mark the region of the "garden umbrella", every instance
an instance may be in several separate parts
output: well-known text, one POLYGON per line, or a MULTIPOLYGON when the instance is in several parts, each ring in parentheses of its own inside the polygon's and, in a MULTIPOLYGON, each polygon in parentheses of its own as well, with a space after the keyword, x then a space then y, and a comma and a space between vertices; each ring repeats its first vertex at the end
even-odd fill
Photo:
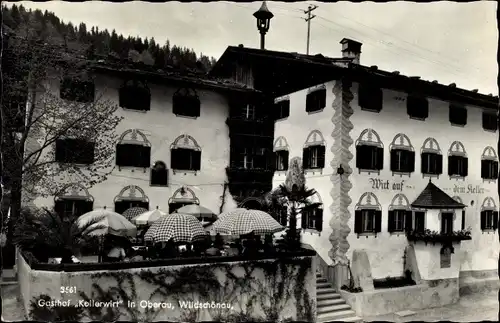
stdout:
POLYGON ((191 205, 186 205, 178 209, 173 213, 176 213, 189 214, 194 216, 203 222, 208 221, 213 222, 217 220, 217 215, 213 212, 207 208, 196 204, 189 204, 191 205))
POLYGON ((138 215, 132 219, 132 222, 136 224, 137 225, 150 225, 163 217, 168 215, 167 213, 162 211, 157 208, 156 209, 151 211, 147 211, 143 213, 138 215))
POLYGON ((247 210, 245 209, 241 211, 235 211, 228 213, 215 222, 212 227, 215 232, 223 234, 238 235, 242 235, 252 233, 252 232, 258 235, 275 233, 286 229, 276 221, 272 216, 265 212, 257 210, 247 210))
POLYGON ((130 221, 138 215, 139 215, 148 211, 146 208, 140 207, 132 207, 123 212, 123 214, 122 214, 126 219, 130 221))
POLYGON ((77 219, 77 225, 82 226, 87 223, 95 219, 100 219, 98 222, 90 226, 89 229, 90 231, 93 226, 101 226, 104 228, 91 231, 89 234, 92 235, 102 236, 108 234, 125 237, 135 237, 137 232, 136 226, 130 222, 123 216, 104 207, 103 209, 97 209, 90 212, 84 214, 77 219))
POLYGON ((197 240, 202 240, 207 238, 208 234, 203 227, 197 218, 191 215, 178 213, 173 213, 165 217, 164 217, 157 221, 149 228, 144 237, 144 241, 150 241, 155 243, 162 242, 167 242, 172 239, 176 242, 183 242, 190 243, 197 240))
POLYGON ((218 217, 218 220, 222 219, 230 215, 235 214, 240 214, 245 211, 247 211, 247 209, 243 208, 237 208, 235 209, 221 213, 218 217))

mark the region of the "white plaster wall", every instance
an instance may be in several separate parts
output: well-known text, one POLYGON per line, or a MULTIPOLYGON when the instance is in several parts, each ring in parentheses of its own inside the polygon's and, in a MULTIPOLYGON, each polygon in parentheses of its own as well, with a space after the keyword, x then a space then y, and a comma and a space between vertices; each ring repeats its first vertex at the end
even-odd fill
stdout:
POLYGON ((448 279, 457 278, 459 277, 460 265, 460 243, 453 244, 454 252, 451 256, 450 268, 441 268, 440 259, 440 253, 442 245, 438 243, 434 244, 430 243, 426 244, 422 242, 418 242, 414 244, 414 248, 421 279, 426 280, 448 279))
MULTIPOLYGON (((325 141, 325 168, 321 170, 310 171, 306 173, 306 187, 315 189, 318 193, 323 203, 323 229, 321 233, 309 231, 303 232, 302 237, 303 242, 311 245, 322 258, 330 264, 331 261, 327 254, 331 247, 329 239, 332 230, 329 226, 331 215, 329 208, 332 203, 332 199, 330 193, 332 186, 330 179, 333 169, 330 163, 333 158, 333 154, 331 148, 333 141, 331 134, 333 130, 333 126, 331 121, 334 111, 332 106, 334 99, 332 91, 335 81, 324 83, 327 93, 325 109, 319 112, 311 113, 306 112, 306 98, 309 88, 289 94, 290 104, 290 117, 275 122, 275 139, 281 136, 286 138, 289 148, 289 159, 297 156, 301 158, 305 142, 309 134, 314 130, 320 131, 325 141)), ((276 187, 285 182, 286 172, 275 172, 273 180, 273 187, 276 187)), ((299 218, 298 223, 298 228, 302 226, 299 218)))
MULTIPOLYGON (((448 119, 448 103, 429 98, 429 118, 425 121, 412 120, 408 116, 406 110, 406 94, 384 89, 384 105, 380 114, 361 110, 358 105, 357 84, 353 84, 352 89, 354 98, 350 105, 354 111, 351 120, 354 126, 351 135, 355 142, 364 129, 371 128, 377 132, 384 145, 384 168, 379 175, 375 173, 368 174, 364 173, 359 174, 356 168, 355 144, 351 145, 351 151, 354 156, 351 165, 353 172, 350 177, 353 185, 351 192, 352 203, 350 209, 351 213, 350 228, 354 228, 354 207, 363 193, 374 192, 382 207, 382 232, 376 236, 358 237, 352 232, 347 238, 350 245, 348 256, 350 258, 354 249, 367 249, 374 278, 383 278, 387 276, 398 276, 403 274, 403 255, 407 240, 403 234, 391 235, 387 231, 388 206, 395 195, 402 192, 411 204, 430 181, 422 177, 420 161, 420 150, 426 137, 436 138, 443 154, 443 174, 432 182, 451 196, 459 196, 466 205, 466 227, 472 227, 472 241, 463 243, 464 260, 462 262, 462 270, 485 270, 497 268, 497 263, 499 246, 497 233, 482 234, 480 230, 480 206, 486 197, 491 196, 498 207, 498 201, 496 183, 482 182, 480 170, 480 160, 485 146, 497 147, 498 134, 482 130, 482 112, 480 108, 468 107, 468 116, 467 125, 463 127, 451 126, 448 119), (415 172, 409 176, 392 175, 390 168, 390 158, 389 145, 399 132, 407 135, 416 151, 415 172), (447 153, 453 141, 462 141, 469 158, 469 173, 465 181, 449 178, 447 174, 447 153), (390 182, 390 190, 373 189, 369 178, 379 179, 390 182), (468 185, 483 188, 482 192, 468 193, 468 185), (402 191, 393 189, 391 184, 403 182, 402 191)), ((461 213, 457 217, 456 227, 460 229, 461 213)))
MULTIPOLYGON (((172 113, 172 96, 177 88, 167 85, 149 84, 151 92, 151 111, 141 112, 118 108, 117 114, 124 117, 116 130, 118 136, 130 129, 137 129, 144 133, 151 144, 151 165, 160 160, 164 162, 169 170, 169 187, 151 187, 149 169, 145 173, 142 168, 118 168, 113 165, 113 169, 107 180, 89 189, 90 194, 94 197, 94 208, 115 206, 113 200, 124 186, 136 185, 144 190, 150 202, 150 208, 158 207, 168 212, 168 201, 175 191, 184 186, 191 188, 202 204, 218 214, 221 203, 221 197, 226 176, 225 169, 229 163, 229 150, 230 144, 228 127, 224 124, 229 114, 228 103, 223 96, 212 91, 196 89, 201 101, 201 115, 197 118, 178 117, 172 113), (173 173, 170 166, 170 146, 177 137, 184 134, 188 134, 194 138, 202 150, 201 170, 196 173, 173 173)), ((96 79, 96 98, 102 95, 101 100, 110 100, 118 105, 118 90, 123 80, 102 75, 98 75, 96 79)), ((39 206, 49 206, 53 204, 53 197, 48 198, 37 198, 35 204, 39 206)), ((225 209, 234 208, 235 203, 227 192, 225 209)), ((58 82, 52 82, 53 93, 58 94, 59 88, 58 82)))
MULTIPOLYGON (((425 220, 425 227, 430 230, 440 232, 441 230, 441 216, 442 210, 437 210, 431 209, 426 211, 425 220)), ((453 229, 454 231, 461 230, 461 226, 462 210, 445 210, 444 212, 450 213, 454 213, 453 229)))

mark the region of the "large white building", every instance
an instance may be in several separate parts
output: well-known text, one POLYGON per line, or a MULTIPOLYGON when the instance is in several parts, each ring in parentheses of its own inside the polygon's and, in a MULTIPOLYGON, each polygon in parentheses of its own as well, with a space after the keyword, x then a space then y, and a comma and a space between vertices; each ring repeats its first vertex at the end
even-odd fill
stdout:
POLYGON ((276 99, 274 145, 276 165, 273 181, 274 188, 284 182, 289 159, 297 157, 302 159, 306 175, 306 186, 317 191, 314 201, 323 203, 322 209, 303 215, 299 225, 303 230, 303 240, 312 246, 327 264, 347 263, 355 249, 366 249, 375 279, 400 276, 404 273, 405 249, 408 245, 405 229, 447 232, 470 228, 472 240, 463 242, 459 253, 452 257, 459 257, 461 273, 472 272, 477 275, 496 275, 499 254, 497 181, 498 175, 498 133, 496 117, 498 97, 457 88, 455 84, 445 85, 378 69, 360 65, 361 43, 352 40, 342 39, 342 58, 333 59, 318 55, 313 56, 229 46, 211 73, 237 80, 246 80, 257 89, 273 94, 276 99))

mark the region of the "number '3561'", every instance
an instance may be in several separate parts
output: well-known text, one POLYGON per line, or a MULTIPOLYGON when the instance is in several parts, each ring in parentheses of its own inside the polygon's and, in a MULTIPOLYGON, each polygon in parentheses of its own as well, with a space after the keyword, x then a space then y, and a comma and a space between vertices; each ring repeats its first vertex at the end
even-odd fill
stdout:
POLYGON ((60 288, 60 292, 63 293, 69 294, 74 293, 76 293, 76 287, 74 286, 61 286, 60 288))

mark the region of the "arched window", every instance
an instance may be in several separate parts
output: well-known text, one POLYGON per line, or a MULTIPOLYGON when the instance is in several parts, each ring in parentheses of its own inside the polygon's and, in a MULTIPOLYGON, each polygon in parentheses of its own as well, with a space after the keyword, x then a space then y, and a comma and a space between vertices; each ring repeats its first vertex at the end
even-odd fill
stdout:
POLYGON ((165 163, 162 161, 158 161, 157 160, 151 169, 150 178, 150 186, 168 186, 168 170, 165 163))
POLYGON ((284 171, 288 170, 289 156, 289 147, 285 137, 281 136, 275 140, 274 144, 274 148, 275 170, 278 171, 284 171))
POLYGON ((495 231, 498 227, 499 216, 499 212, 497 211, 497 207, 493 198, 491 197, 486 197, 483 202, 481 206, 480 221, 480 227, 482 231, 495 231))
POLYGON ((56 196, 54 201, 55 203, 54 208, 56 212, 60 215, 64 217, 78 217, 84 214, 93 210, 94 198, 84 186, 80 184, 69 184, 56 196))
POLYGON ((388 232, 392 233, 395 232, 402 232, 406 229, 410 230, 412 223, 412 215, 411 206, 407 198, 404 194, 397 194, 392 200, 389 206, 388 215, 388 232))
POLYGON ((409 174, 415 171, 415 152, 413 147, 408 137, 405 134, 401 133, 395 136, 389 148, 391 156, 390 165, 392 173, 405 174, 409 174))
POLYGON ((171 198, 169 200, 169 213, 171 213, 182 207, 186 205, 196 204, 200 203, 194 192, 188 187, 183 186, 175 191, 171 198))
POLYGON ((441 151, 438 142, 433 138, 427 138, 424 142, 421 151, 421 171, 424 176, 438 176, 442 174, 442 166, 443 160, 441 151))
POLYGON ((171 166, 173 170, 192 171, 197 171, 201 169, 201 149, 200 147, 194 138, 186 134, 184 134, 175 139, 171 146, 171 166))
POLYGON ((364 129, 361 133, 356 143, 356 166, 360 171, 368 171, 366 172, 374 171, 379 172, 383 169, 384 159, 384 150, 383 145, 379 136, 373 129, 364 129))
POLYGON ((145 135, 141 131, 134 129, 126 130, 120 137, 116 149, 116 165, 120 167, 134 167, 149 168, 151 164, 150 158, 151 152, 151 146, 145 135))
POLYGON ((119 103, 120 107, 131 110, 146 111, 150 111, 151 95, 150 90, 145 81, 133 80, 129 80, 122 85, 119 90, 119 103))
POLYGON ((360 198, 358 202, 355 207, 354 231, 357 235, 375 233, 381 232, 382 213, 382 209, 380 204, 377 198, 374 193, 369 192, 365 192, 360 198))
POLYGON ((309 229, 314 230, 320 232, 322 231, 323 223, 323 204, 320 195, 316 192, 315 194, 307 198, 307 203, 301 212, 301 229, 309 229))
POLYGON ((200 116, 200 101, 199 97, 194 89, 186 88, 182 88, 173 93, 172 104, 172 110, 175 115, 180 116, 192 117, 195 118, 200 116))
POLYGON ((462 143, 458 141, 456 141, 451 144, 448 154, 448 175, 451 177, 458 177, 465 178, 468 174, 468 160, 466 152, 464 147, 462 143))
POLYGON ((308 136, 305 143, 303 150, 303 167, 305 170, 310 169, 320 169, 324 168, 325 164, 325 141, 320 131, 314 129, 308 136))
POLYGON ((119 194, 115 197, 114 201, 115 207, 114 211, 121 214, 130 208, 135 207, 141 207, 149 210, 149 199, 146 195, 144 191, 139 186, 131 185, 122 189, 119 194))
POLYGON ((493 181, 497 180, 498 176, 498 170, 499 166, 498 159, 497 155, 493 147, 489 146, 484 149, 481 158, 481 176, 483 180, 489 181, 493 181))

